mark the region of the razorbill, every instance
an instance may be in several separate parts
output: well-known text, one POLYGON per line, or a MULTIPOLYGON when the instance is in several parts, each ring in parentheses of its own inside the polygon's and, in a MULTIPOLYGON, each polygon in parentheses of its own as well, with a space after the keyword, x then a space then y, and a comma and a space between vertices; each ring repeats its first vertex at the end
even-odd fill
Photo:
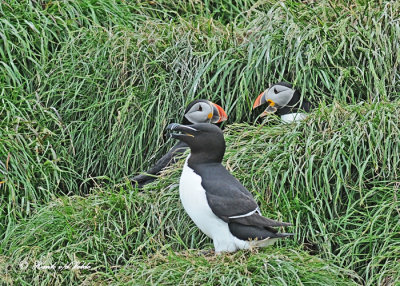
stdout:
POLYGON ((273 244, 278 239, 293 235, 288 233, 279 233, 272 227, 289 226, 290 223, 279 222, 262 216, 259 208, 251 193, 234 177, 229 173, 221 163, 225 152, 225 141, 221 129, 214 125, 205 123, 189 125, 184 125, 173 123, 166 128, 172 132, 170 136, 185 143, 190 147, 191 153, 186 159, 180 179, 179 191, 181 201, 185 210, 200 230, 212 239, 216 253, 225 252, 233 252, 239 249, 248 249, 254 247, 261 247, 273 244))
MULTIPOLYGON (((191 101, 191 103, 186 108, 182 122, 183 124, 187 125, 195 123, 219 123, 227 120, 227 115, 222 107, 210 101, 202 99, 191 101)), ((137 184, 138 188, 140 188, 156 179, 155 175, 159 174, 160 171, 171 163, 177 155, 183 153, 188 147, 185 142, 180 142, 174 146, 163 156, 149 169, 145 173, 137 175, 131 179, 132 183, 137 184)))
POLYGON ((310 102, 303 98, 303 100, 299 91, 295 90, 291 84, 284 82, 280 82, 273 85, 258 96, 254 103, 253 109, 268 102, 268 105, 264 112, 259 116, 262 117, 268 114, 275 113, 280 115, 282 122, 289 123, 302 120, 306 118, 306 113, 303 112, 309 112, 312 106, 310 102))

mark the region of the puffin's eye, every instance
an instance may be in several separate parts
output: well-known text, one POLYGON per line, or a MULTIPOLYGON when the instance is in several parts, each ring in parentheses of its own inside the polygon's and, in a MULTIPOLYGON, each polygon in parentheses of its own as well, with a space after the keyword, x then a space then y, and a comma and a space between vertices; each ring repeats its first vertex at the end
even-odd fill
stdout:
POLYGON ((199 105, 198 111, 202 112, 201 111, 203 110, 201 105, 199 105))
POLYGON ((278 91, 275 87, 274 90, 273 90, 276 95, 278 92, 278 91))

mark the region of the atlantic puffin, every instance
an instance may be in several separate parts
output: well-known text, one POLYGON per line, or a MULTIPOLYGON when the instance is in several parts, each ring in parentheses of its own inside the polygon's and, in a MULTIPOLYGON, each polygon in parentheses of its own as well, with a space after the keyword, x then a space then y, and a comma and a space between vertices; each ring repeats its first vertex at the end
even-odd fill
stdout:
POLYGON ((259 106, 264 104, 268 104, 268 105, 264 112, 260 114, 260 118, 269 114, 275 113, 280 116, 283 123, 290 123, 296 121, 300 121, 306 118, 307 114, 311 110, 312 106, 310 102, 303 98, 302 99, 299 91, 293 88, 291 84, 284 82, 280 82, 273 85, 258 96, 253 105, 253 109, 259 106))
MULTIPOLYGON (((203 99, 199 99, 191 102, 186 108, 182 122, 182 124, 187 125, 195 123, 211 123, 215 124, 220 123, 227 120, 227 115, 223 108, 219 105, 207 100, 203 99)), ((182 153, 188 148, 187 144, 183 142, 180 142, 174 146, 163 156, 149 169, 145 173, 137 175, 131 179, 132 183, 139 188, 141 188, 145 185, 155 180, 155 175, 159 174, 159 172, 171 163, 173 163, 175 156, 182 153)))
POLYGON ((250 192, 221 164, 225 151, 225 142, 222 130, 217 126, 205 123, 186 125, 174 123, 167 127, 171 136, 187 144, 190 148, 190 153, 185 162, 180 179, 179 188, 180 198, 184 208, 187 213, 200 230, 213 240, 215 253, 228 252, 233 252, 240 249, 249 249, 253 247, 262 247, 270 245, 280 238, 284 238, 294 234, 288 233, 280 233, 273 227, 289 226, 291 223, 279 222, 262 216, 258 205, 250 192))

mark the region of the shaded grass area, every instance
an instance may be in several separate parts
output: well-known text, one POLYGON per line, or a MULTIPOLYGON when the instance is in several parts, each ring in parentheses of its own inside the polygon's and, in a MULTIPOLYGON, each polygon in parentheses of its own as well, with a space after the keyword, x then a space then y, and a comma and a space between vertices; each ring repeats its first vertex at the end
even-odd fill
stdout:
POLYGON ((68 148, 71 144, 64 126, 58 117, 58 112, 54 109, 45 107, 35 100, 24 99, 19 97, 17 92, 9 93, 3 90, 0 94, 1 105, 0 110, 1 117, 0 126, 0 206, 0 239, 6 229, 12 227, 17 220, 30 215, 37 206, 50 200, 61 194, 71 193, 79 187, 76 179, 80 177, 76 171, 71 159, 68 148))
POLYGON ((217 262, 226 259, 238 260, 237 264, 211 262, 189 249, 212 249, 211 241, 199 231, 186 214, 180 204, 177 185, 183 161, 165 170, 161 177, 142 192, 123 184, 110 189, 96 188, 91 195, 58 198, 10 231, 0 245, 2 258, 9 262, 7 276, 28 280, 33 278, 48 281, 90 279, 124 282, 134 278, 141 282, 173 281, 184 284, 199 279, 205 283, 218 284, 224 281, 230 285, 236 284, 228 279, 242 275, 241 282, 257 284, 264 279, 271 285, 292 285, 288 282, 321 281, 321 285, 356 282, 371 285, 394 285, 400 278, 400 231, 398 190, 399 186, 399 104, 399 102, 342 106, 336 103, 329 107, 322 107, 301 124, 277 125, 275 116, 267 118, 262 125, 232 124, 226 129, 227 151, 224 164, 254 195, 264 215, 270 218, 291 222, 294 226, 286 230, 297 234, 294 238, 281 241, 276 248, 267 248, 256 254, 241 253, 215 258, 217 262), (92 269, 79 276, 69 272, 57 274, 35 270, 19 273, 18 266, 22 261, 33 267, 37 261, 62 265, 77 261, 92 265, 92 269), (267 269, 278 269, 279 273, 258 271, 250 277, 243 268, 243 256, 247 259, 248 267, 266 264, 267 269), (210 281, 201 270, 207 265, 216 269, 210 281), (282 257, 282 264, 274 257, 282 257))

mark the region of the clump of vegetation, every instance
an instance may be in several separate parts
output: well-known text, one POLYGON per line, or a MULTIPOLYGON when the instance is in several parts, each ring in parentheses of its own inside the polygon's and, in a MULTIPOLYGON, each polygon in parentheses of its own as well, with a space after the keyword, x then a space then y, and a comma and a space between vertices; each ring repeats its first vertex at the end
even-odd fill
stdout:
POLYGON ((198 284, 221 285, 252 285, 256 284, 269 285, 297 285, 305 284, 338 285, 358 285, 349 278, 358 278, 354 273, 336 267, 308 254, 302 250, 283 248, 251 253, 242 251, 232 254, 209 257, 199 256, 198 251, 188 251, 179 253, 157 254, 148 258, 132 259, 127 266, 122 268, 117 275, 117 280, 123 282, 135 281, 139 284, 148 284, 153 285, 173 282, 179 285, 198 284))
POLYGON ((260 200, 267 202, 266 208, 273 213, 281 214, 276 218, 295 223, 298 240, 312 251, 328 259, 332 259, 339 265, 355 270, 365 279, 367 284, 374 285, 389 281, 397 281, 400 274, 398 266, 400 243, 400 202, 398 198, 399 193, 400 139, 399 135, 400 128, 399 105, 390 103, 368 104, 353 106, 343 106, 335 103, 332 107, 317 111, 305 123, 294 126, 275 126, 267 129, 261 126, 250 126, 232 125, 228 130, 231 149, 227 153, 227 164, 246 183, 246 187, 258 196, 260 200))
MULTIPOLYGON (((121 284, 133 282, 140 284, 176 283, 180 285, 204 283, 234 285, 246 283, 263 283, 269 285, 287 285, 293 283, 325 283, 331 285, 356 285, 361 279, 354 271, 345 269, 309 254, 298 245, 288 242, 289 247, 261 249, 255 252, 241 251, 237 253, 217 256, 204 254, 200 251, 214 248, 211 243, 192 223, 180 205, 177 190, 171 177, 164 177, 144 194, 133 189, 123 188, 105 191, 99 190, 87 197, 64 197, 53 202, 11 232, 0 248, 7 249, 6 256, 0 256, 4 266, 2 280, 20 283, 51 283, 78 284, 86 282, 121 284)), ((180 172, 179 167, 171 169, 173 178, 179 177, 180 172)))
MULTIPOLYGON (((168 1, 53 1, 14 0, 0 4, 0 190, 0 224, 1 254, 12 261, 24 261, 30 252, 36 260, 46 254, 61 262, 71 261, 71 255, 106 268, 111 265, 129 265, 134 256, 145 263, 147 255, 157 253, 164 244, 178 252, 193 248, 206 248, 209 242, 190 221, 179 206, 176 186, 179 170, 178 165, 166 172, 167 176, 148 187, 149 193, 139 193, 125 185, 128 177, 145 169, 174 143, 163 138, 163 131, 167 123, 179 121, 186 104, 195 98, 206 98, 222 105, 228 114, 226 166, 256 195, 265 214, 295 223, 296 240, 281 242, 288 247, 303 245, 305 249, 342 268, 356 271, 368 285, 393 283, 399 279, 399 133, 399 73, 400 3, 395 1, 347 1, 304 3, 296 1, 180 1, 173 5, 168 1), (250 112, 254 98, 269 85, 282 80, 290 82, 314 103, 316 110, 305 124, 283 126, 270 117, 260 126, 252 125, 258 114, 250 112), (108 245, 115 245, 115 252, 108 245)), ((72 278, 40 271, 27 272, 25 277, 54 282, 72 278)), ((149 282, 164 274, 163 265, 156 266, 149 282)), ((134 273, 125 269, 128 278, 134 273)), ((178 263, 175 267, 187 269, 178 263)))
MULTIPOLYGON (((291 222, 296 235, 293 240, 283 240, 280 245, 303 249, 299 255, 303 257, 305 250, 341 268, 356 272, 367 285, 373 285, 394 281, 400 278, 398 266, 400 243, 400 233, 398 189, 399 174, 398 168, 400 140, 399 133, 399 103, 381 103, 379 104, 340 107, 337 103, 328 108, 322 108, 300 124, 278 125, 274 122, 276 118, 268 118, 263 125, 233 124, 226 129, 227 151, 224 164, 255 196, 259 203, 263 214, 270 218, 291 222)), ((189 219, 180 204, 177 185, 182 165, 182 161, 164 172, 162 176, 143 191, 131 188, 129 184, 105 191, 97 189, 94 194, 84 197, 75 196, 56 199, 6 235, 1 248, 9 250, 4 253, 16 265, 26 260, 32 265, 37 261, 49 261, 58 265, 69 263, 75 259, 96 266, 96 270, 107 271, 116 265, 129 265, 133 259, 147 263, 145 258, 163 250, 180 252, 192 249, 212 249, 211 243, 189 219)), ((162 263, 148 275, 157 277, 167 270, 162 263)), ((44 273, 38 271, 25 274, 33 277, 35 273, 49 279, 44 273)), ((271 247, 261 251, 266 255, 271 247)), ((128 272, 128 277, 139 272, 128 272)), ((142 279, 148 279, 143 273, 142 279)))

